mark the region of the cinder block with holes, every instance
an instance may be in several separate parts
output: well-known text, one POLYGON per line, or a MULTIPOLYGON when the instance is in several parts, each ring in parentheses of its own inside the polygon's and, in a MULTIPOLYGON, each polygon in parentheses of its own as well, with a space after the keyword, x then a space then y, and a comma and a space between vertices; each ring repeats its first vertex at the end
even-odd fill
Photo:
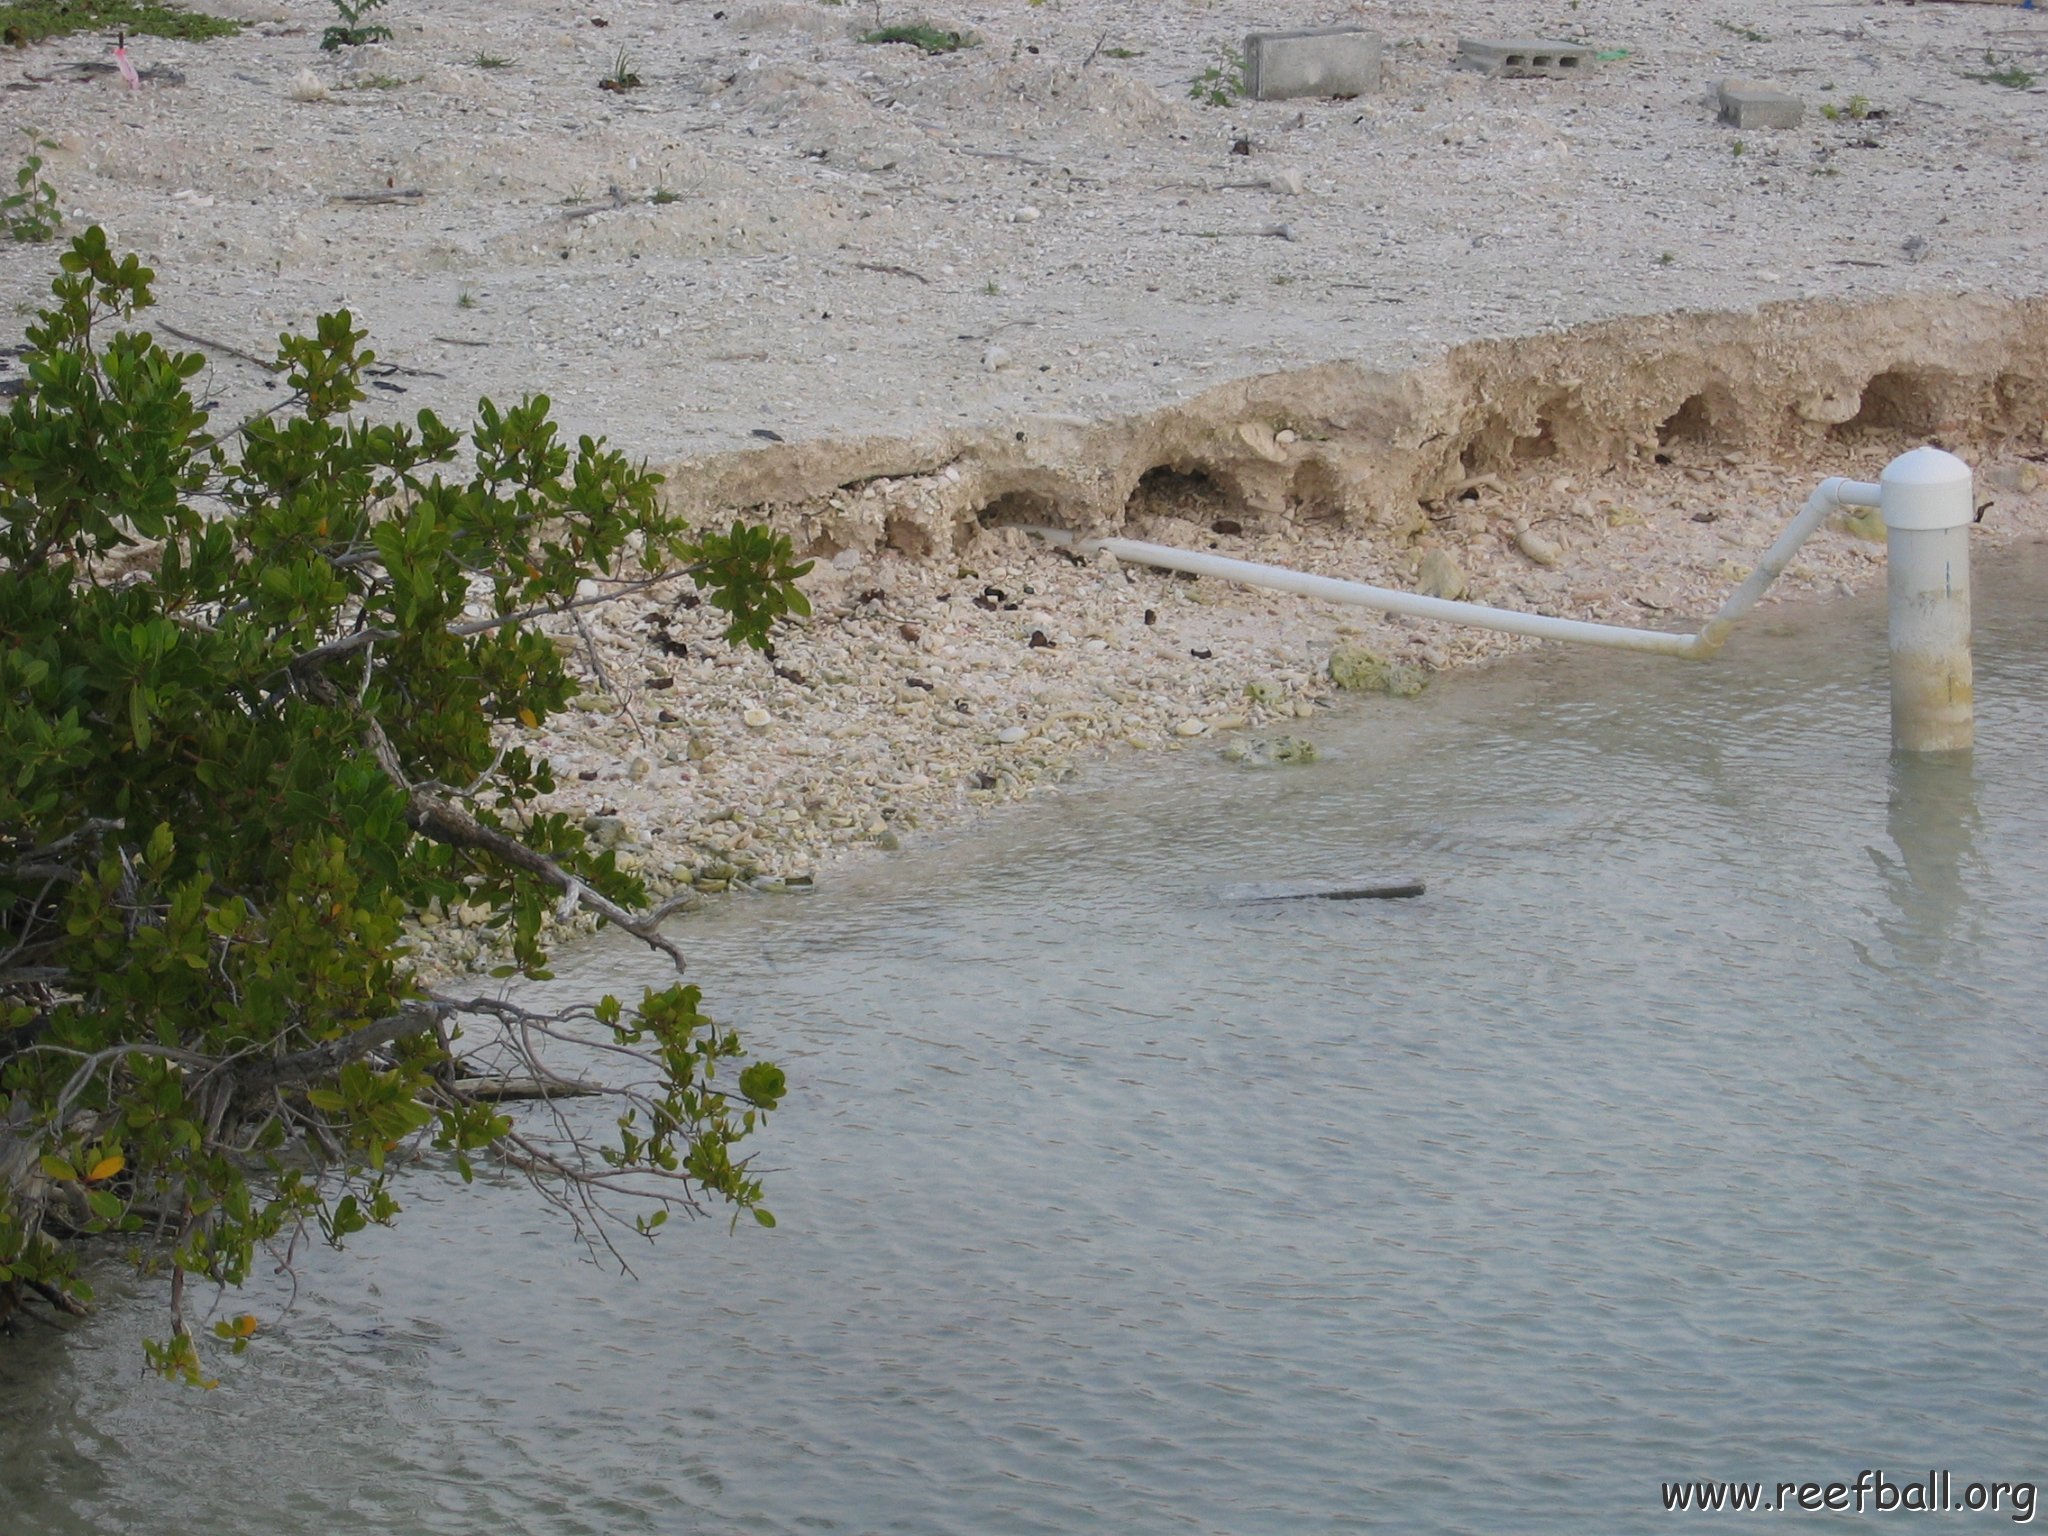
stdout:
POLYGON ((1569 78, 1592 72, 1596 65, 1595 49, 1570 43, 1533 39, 1465 39, 1460 40, 1458 62, 1460 66, 1507 78, 1569 78))
POLYGON ((1803 119, 1803 103, 1798 97, 1778 89, 1748 81, 1727 80, 1718 87, 1719 116, 1723 123, 1745 130, 1797 128, 1803 119))
POLYGON ((1276 100, 1303 97, 1352 97, 1379 90, 1381 83, 1382 40, 1379 34, 1354 27, 1329 27, 1312 29, 1250 33, 1244 44, 1246 94, 1254 100, 1276 100))

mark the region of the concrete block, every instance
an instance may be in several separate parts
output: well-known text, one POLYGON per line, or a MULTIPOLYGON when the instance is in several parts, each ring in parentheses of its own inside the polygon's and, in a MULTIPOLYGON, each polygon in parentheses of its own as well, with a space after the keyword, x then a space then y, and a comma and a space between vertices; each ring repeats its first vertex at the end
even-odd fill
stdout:
POLYGON ((1720 121, 1740 129, 1787 129, 1799 127, 1803 117, 1803 103, 1798 97, 1775 88, 1744 80, 1728 80, 1721 83, 1717 92, 1720 121))
POLYGON ((1535 39, 1487 39, 1465 38, 1460 41, 1458 65, 1507 78, 1568 78, 1592 72, 1596 63, 1596 51, 1590 47, 1568 43, 1535 39))
POLYGON ((1245 77, 1248 96, 1259 101, 1305 97, 1357 96, 1380 89, 1382 41, 1377 33, 1353 27, 1329 27, 1312 29, 1250 33, 1245 40, 1245 77))

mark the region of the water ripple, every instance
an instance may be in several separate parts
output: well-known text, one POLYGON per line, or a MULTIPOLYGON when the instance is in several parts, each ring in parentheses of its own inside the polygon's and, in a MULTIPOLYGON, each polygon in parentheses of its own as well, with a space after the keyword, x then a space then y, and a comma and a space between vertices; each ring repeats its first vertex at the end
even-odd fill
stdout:
MULTIPOLYGON (((1880 616, 1864 604, 1746 636, 1712 668, 1557 654, 1327 723, 1317 769, 1255 777, 1185 757, 853 877, 801 906, 734 906, 691 933, 698 981, 796 1084, 773 1129, 775 1232, 682 1231, 647 1255, 637 1284, 596 1275, 506 1185, 412 1186, 407 1231, 310 1264, 300 1310, 203 1405, 134 1380, 147 1299, 117 1300, 96 1328, 0 1353, 0 1395, 34 1410, 0 1432, 0 1499, 19 1530, 651 1532, 1628 1532, 1663 1523, 1656 1483, 1681 1477, 1850 1478, 1865 1465, 2037 1476, 2047 1347, 2048 1043, 2037 1022, 2048 920, 2048 565, 2037 552, 1994 573, 1980 606, 1980 748, 1973 764, 1887 764, 1880 616), (1242 880, 1424 876, 1423 900, 1233 906, 1216 893, 1242 880)), ((615 945, 569 957, 560 991, 635 984, 644 962, 615 945)))

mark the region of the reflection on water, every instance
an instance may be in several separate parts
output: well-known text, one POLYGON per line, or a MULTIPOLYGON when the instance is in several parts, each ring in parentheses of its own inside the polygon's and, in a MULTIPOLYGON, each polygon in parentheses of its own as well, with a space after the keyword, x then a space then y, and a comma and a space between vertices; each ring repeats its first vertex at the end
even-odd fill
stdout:
MULTIPOLYGON (((0 1354, 0 1528, 22 1530, 569 1532, 1635 1531, 1665 1524, 1656 1484, 1676 1477, 1851 1479, 1860 1468, 2038 1478, 2048 1349, 2043 931, 2048 929, 2048 566, 2037 556, 1992 571, 1981 590, 1978 753, 1964 762, 1888 762, 1881 606, 1766 621, 1711 667, 1562 653, 1326 723, 1316 768, 1247 775, 1191 754, 846 879, 807 902, 739 902, 694 929, 697 978, 796 1085, 773 1129, 775 1232, 702 1224, 636 1256, 637 1283, 596 1272, 516 1187, 412 1181, 406 1230, 306 1264, 298 1307, 204 1399, 137 1379, 135 1339, 157 1320, 147 1290, 120 1291, 91 1329, 39 1332, 0 1354), (1239 881, 1425 877, 1420 901, 1235 905, 1217 893, 1239 881)), ((561 990, 635 984, 646 962, 602 945, 566 965, 561 990)))
POLYGON ((1890 847, 1870 851, 1899 915, 1882 929, 1895 954, 1910 971, 1934 971, 1952 945, 1967 951, 1972 942, 1971 879, 1984 873, 1975 867, 1975 841, 1979 823, 1974 755, 1900 755, 1892 761, 1887 823, 1890 847))

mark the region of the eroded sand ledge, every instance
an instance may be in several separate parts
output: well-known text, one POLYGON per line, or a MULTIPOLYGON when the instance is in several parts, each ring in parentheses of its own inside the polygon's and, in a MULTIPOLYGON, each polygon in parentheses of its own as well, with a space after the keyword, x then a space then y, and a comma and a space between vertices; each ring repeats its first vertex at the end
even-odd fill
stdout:
POLYGON ((968 547, 980 526, 1024 521, 1105 534, 1122 528, 1151 476, 1197 477, 1250 517, 1330 518, 1397 537, 1420 532, 1428 505, 1477 476, 1513 476, 1553 467, 1604 474, 1647 462, 1673 447, 1825 465, 1870 436, 1985 443, 2039 434, 2048 415, 2048 300, 1925 296, 1864 302, 1783 303, 1745 314, 1678 314, 1604 322, 1544 336, 1465 343, 1432 365, 1392 374, 1339 363, 1236 380, 1172 406, 1115 419, 1029 418, 1014 426, 808 443, 680 461, 669 466, 674 497, 705 516, 733 508, 776 512, 818 557, 888 548, 913 556, 968 547), (856 494, 867 482, 933 481, 894 503, 856 494))

